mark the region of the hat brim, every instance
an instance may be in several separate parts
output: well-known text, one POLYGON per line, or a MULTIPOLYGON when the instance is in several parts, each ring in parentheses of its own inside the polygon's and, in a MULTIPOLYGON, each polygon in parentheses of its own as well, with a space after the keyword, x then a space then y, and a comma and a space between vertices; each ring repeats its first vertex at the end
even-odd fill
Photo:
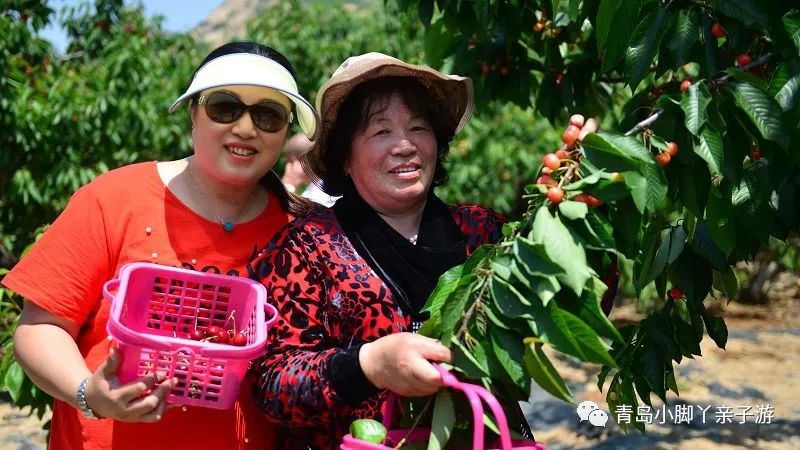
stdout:
POLYGON ((321 189, 326 190, 323 181, 328 174, 323 158, 330 131, 336 122, 340 107, 352 90, 360 84, 373 79, 387 77, 407 77, 416 79, 425 87, 432 97, 433 101, 446 116, 444 121, 453 137, 462 130, 472 116, 474 105, 473 83, 470 78, 452 75, 445 75, 429 67, 409 64, 381 54, 386 57, 354 67, 349 73, 346 67, 339 76, 335 75, 322 86, 317 96, 317 106, 321 119, 319 136, 312 148, 300 161, 309 179, 321 189))
POLYGON ((201 67, 197 72, 187 90, 173 102, 169 109, 170 114, 184 101, 206 90, 224 86, 257 86, 273 89, 286 95, 294 105, 300 127, 309 139, 313 141, 317 138, 319 131, 319 119, 312 105, 299 94, 296 81, 287 69, 272 59, 263 56, 247 53, 236 53, 221 56, 210 61, 201 67))

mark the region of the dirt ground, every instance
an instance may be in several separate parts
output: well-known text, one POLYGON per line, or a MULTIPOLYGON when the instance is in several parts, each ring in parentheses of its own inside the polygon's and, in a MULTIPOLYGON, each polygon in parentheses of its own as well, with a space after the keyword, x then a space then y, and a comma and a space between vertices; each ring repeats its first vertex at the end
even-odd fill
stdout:
MULTIPOLYGON (((677 383, 682 396, 668 398, 668 408, 673 409, 676 404, 691 405, 695 413, 694 420, 687 424, 677 424, 668 420, 663 424, 648 425, 644 435, 635 430, 626 435, 612 420, 603 428, 579 422, 574 407, 558 401, 534 388, 531 403, 524 404, 523 408, 538 440, 548 445, 548 450, 583 449, 667 449, 722 450, 745 448, 767 450, 800 449, 800 378, 796 375, 800 364, 800 298, 791 298, 772 306, 745 306, 734 303, 719 307, 730 329, 727 350, 719 350, 707 336, 701 345, 703 357, 685 361, 677 367, 677 383), (751 406, 754 413, 759 405, 773 407, 774 414, 769 423, 756 424, 753 417, 746 418, 745 423, 740 425, 738 416, 729 424, 715 423, 715 411, 722 406, 734 408, 751 406), (707 419, 703 424, 700 420, 700 409, 707 409, 707 419)), ((0 401, 0 450, 41 450, 45 448, 45 434, 38 420, 0 401)), ((607 411, 604 394, 600 394, 596 386, 597 367, 555 357, 556 364, 579 401, 591 400, 607 411)), ((633 307, 621 307, 612 312, 612 319, 623 321, 638 319, 633 307)), ((662 406, 654 402, 655 409, 662 406)))

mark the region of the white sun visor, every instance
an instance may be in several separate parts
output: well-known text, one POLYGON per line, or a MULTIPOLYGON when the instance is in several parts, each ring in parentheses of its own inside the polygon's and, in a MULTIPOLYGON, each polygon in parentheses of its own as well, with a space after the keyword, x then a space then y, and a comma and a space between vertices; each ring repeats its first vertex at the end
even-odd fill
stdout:
POLYGON ((311 104, 299 94, 296 81, 286 68, 269 58, 247 53, 236 53, 221 56, 210 61, 201 67, 197 72, 186 92, 174 101, 169 110, 170 114, 176 109, 180 103, 196 94, 208 89, 222 86, 243 85, 261 86, 274 89, 283 93, 294 103, 300 126, 306 136, 312 141, 316 138, 319 119, 311 104))

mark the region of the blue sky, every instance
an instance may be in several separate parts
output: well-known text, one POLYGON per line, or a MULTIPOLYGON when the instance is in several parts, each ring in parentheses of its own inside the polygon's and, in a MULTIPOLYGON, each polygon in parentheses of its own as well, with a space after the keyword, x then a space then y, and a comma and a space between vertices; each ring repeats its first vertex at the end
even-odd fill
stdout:
MULTIPOLYGON (((142 0, 138 1, 126 0, 126 4, 142 3, 148 15, 161 15, 165 17, 164 27, 166 30, 179 32, 188 30, 201 22, 212 11, 222 4, 225 0, 142 0)), ((42 30, 41 36, 53 43, 56 51, 63 51, 66 45, 66 36, 63 30, 57 25, 57 20, 53 20, 51 24, 46 29, 42 30)), ((52 18, 57 19, 58 15, 63 6, 80 4, 79 0, 50 0, 48 5, 58 13, 52 18)))

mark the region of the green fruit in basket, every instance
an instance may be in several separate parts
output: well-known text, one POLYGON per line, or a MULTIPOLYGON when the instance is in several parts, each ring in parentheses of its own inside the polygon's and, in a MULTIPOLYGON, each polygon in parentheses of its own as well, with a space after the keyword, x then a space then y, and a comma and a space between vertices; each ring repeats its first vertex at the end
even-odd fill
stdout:
POLYGON ((370 419, 357 419, 350 424, 350 435, 355 438, 360 440, 378 444, 382 443, 385 439, 387 435, 387 430, 385 426, 376 420, 370 419))

